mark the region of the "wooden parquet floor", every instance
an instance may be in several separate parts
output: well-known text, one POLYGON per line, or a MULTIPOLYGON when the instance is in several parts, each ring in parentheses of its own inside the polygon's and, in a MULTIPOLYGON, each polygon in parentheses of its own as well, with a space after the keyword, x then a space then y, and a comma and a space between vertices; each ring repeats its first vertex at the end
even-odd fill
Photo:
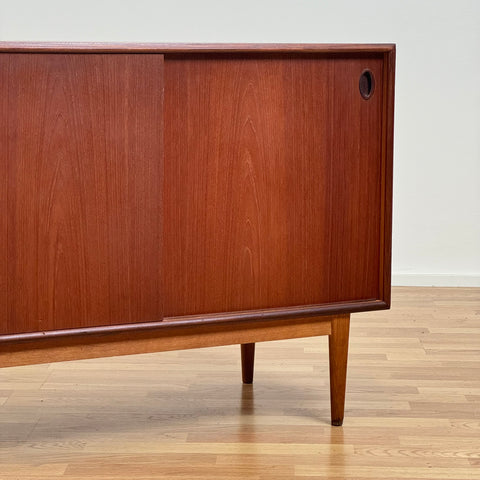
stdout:
POLYGON ((345 421, 343 427, 330 427, 327 337, 323 337, 258 344, 254 385, 242 387, 238 346, 0 369, 0 480, 37 480, 266 479, 425 479, 480 480, 480 288, 394 288, 392 310, 352 315, 345 421))

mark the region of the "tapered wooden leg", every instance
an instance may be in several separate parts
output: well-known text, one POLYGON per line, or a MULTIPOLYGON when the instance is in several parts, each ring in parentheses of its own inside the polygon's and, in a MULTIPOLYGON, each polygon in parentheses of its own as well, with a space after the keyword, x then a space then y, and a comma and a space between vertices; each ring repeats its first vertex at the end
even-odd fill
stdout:
POLYGON ((337 426, 341 426, 344 418, 344 412, 347 366, 349 334, 350 315, 343 315, 333 318, 331 325, 331 333, 329 336, 329 352, 330 374, 331 424, 337 426))
POLYGON ((242 377, 243 383, 247 384, 251 384, 253 381, 254 364, 255 350, 255 343, 250 343, 246 344, 241 344, 241 353, 242 373, 242 377))

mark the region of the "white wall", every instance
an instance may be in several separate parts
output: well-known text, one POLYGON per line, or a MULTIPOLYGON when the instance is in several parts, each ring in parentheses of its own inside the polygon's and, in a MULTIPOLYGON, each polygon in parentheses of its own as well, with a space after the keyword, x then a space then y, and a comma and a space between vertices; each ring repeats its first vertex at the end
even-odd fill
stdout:
POLYGON ((226 0, 181 0, 159 1, 86 0, 71 2, 64 0, 0 0, 0 40, 62 41, 237 42, 397 42, 397 77, 395 155, 393 276, 395 284, 460 285, 480 285, 480 0, 437 1, 417 0, 323 0, 266 0, 244 0, 235 2, 226 0))

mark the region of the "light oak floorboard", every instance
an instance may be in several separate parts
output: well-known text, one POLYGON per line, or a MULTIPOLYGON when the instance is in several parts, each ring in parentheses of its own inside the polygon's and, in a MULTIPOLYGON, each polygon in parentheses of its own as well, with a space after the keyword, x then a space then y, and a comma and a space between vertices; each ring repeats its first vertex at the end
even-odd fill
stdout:
POLYGON ((229 479, 421 479, 480 480, 480 288, 393 288, 392 310, 352 315, 344 427, 330 427, 327 336, 257 344, 254 385, 241 384, 240 347, 233 346, 0 369, 0 480, 76 480, 229 479))

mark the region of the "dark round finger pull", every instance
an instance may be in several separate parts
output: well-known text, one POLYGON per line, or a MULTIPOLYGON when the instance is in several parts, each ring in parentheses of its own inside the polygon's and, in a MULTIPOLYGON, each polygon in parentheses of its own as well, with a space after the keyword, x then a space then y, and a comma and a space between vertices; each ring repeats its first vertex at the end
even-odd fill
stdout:
POLYGON ((359 88, 361 96, 366 100, 367 100, 373 95, 375 84, 373 73, 369 69, 365 69, 360 75, 359 84, 359 88))

